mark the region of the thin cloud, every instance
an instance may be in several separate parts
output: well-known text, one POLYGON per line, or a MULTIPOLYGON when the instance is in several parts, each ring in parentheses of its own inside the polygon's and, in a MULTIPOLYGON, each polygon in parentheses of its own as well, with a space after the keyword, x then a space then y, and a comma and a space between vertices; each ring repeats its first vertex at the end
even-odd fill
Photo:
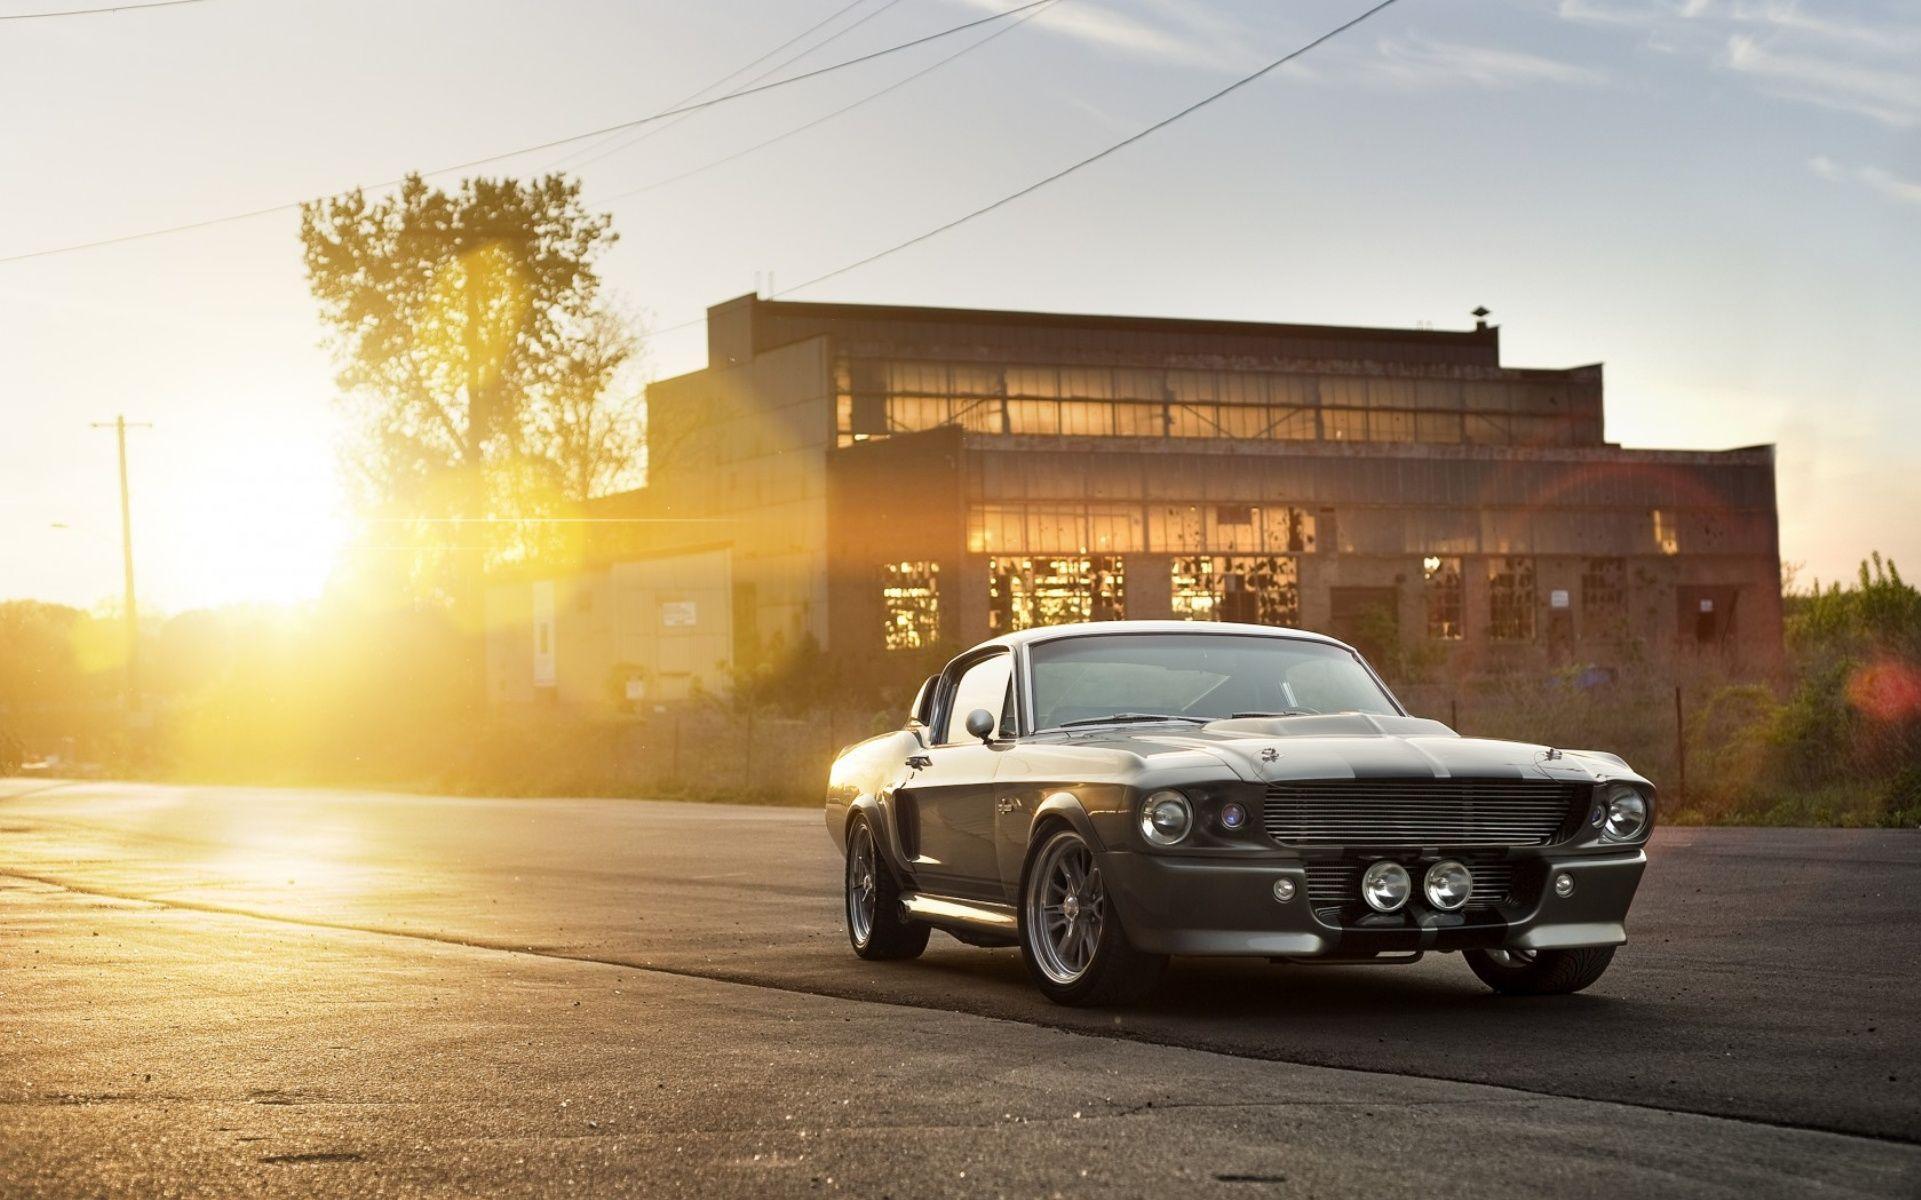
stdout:
POLYGON ((1735 71, 1757 77, 1779 94, 1869 116, 1886 124, 1904 128, 1921 123, 1921 75, 1888 70, 1851 61, 1775 51, 1747 35, 1738 34, 1728 39, 1725 64, 1735 71))
POLYGON ((1433 40, 1417 36, 1383 40, 1376 45, 1380 56, 1373 72, 1407 88, 1468 85, 1494 89, 1504 89, 1539 84, 1595 86, 1607 80, 1601 71, 1555 59, 1509 49, 1433 40))
POLYGON ((1683 15, 1680 9, 1670 4, 1622 4, 1603 2, 1599 0, 1559 0, 1555 10, 1561 18, 1582 23, 1642 27, 1675 20, 1683 15))
POLYGON ((1640 33, 1649 49, 1691 55, 1747 77, 1750 85, 1768 95, 1864 117, 1900 129, 1921 124, 1921 73, 1896 68, 1893 63, 1921 51, 1921 26, 1840 16, 1825 7, 1812 10, 1790 0, 1552 0, 1555 13, 1567 21, 1640 33))
POLYGON ((1921 182, 1908 180, 1897 176, 1879 167, 1863 167, 1856 174, 1862 183, 1886 198, 1905 204, 1921 205, 1921 182))
POLYGON ((1727 10, 1732 20, 1762 26, 1770 29, 1810 35, 1818 39, 1846 45, 1878 55, 1898 54, 1921 48, 1921 28, 1871 25, 1839 19, 1829 13, 1811 14, 1797 4, 1774 1, 1766 3, 1739 3, 1727 10))
POLYGON ((1897 203, 1921 206, 1921 181, 1908 180, 1879 167, 1863 166, 1851 170, 1822 154, 1808 159, 1809 170, 1824 179, 1839 183, 1857 183, 1884 198, 1897 203))
POLYGON ((1845 179, 1846 173, 1835 161, 1823 155, 1816 155, 1808 160, 1809 169, 1818 176, 1833 181, 1839 181, 1845 179))
MULTIPOLYGON (((1202 35, 1180 33, 1148 23, 1089 0, 1063 0, 1040 11, 1031 25, 1109 51, 1133 57, 1213 70, 1241 70, 1256 61, 1243 42, 1226 35, 1224 25, 1217 32, 1191 20, 1181 22, 1202 35)), ((966 0, 972 7, 1001 12, 1012 6, 1012 0, 966 0)))

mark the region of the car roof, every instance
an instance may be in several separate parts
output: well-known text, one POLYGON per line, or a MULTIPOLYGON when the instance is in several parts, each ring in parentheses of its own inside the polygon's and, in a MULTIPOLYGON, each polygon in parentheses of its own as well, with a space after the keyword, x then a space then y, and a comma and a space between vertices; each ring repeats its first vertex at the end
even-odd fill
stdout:
POLYGON ((1011 632, 981 643, 976 649, 993 646, 1013 647, 1058 639, 1102 635, 1127 634, 1220 634, 1265 636, 1314 642, 1352 650, 1346 643, 1322 634, 1293 628, 1241 623, 1172 620, 1119 620, 1042 626, 1011 632))

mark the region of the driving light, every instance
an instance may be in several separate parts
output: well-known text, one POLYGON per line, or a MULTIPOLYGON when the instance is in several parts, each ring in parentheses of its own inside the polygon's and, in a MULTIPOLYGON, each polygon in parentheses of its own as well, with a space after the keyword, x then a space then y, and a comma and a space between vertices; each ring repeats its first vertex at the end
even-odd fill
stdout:
POLYGON ((1375 863, 1366 870, 1362 877, 1361 892, 1369 906, 1380 912, 1387 913, 1399 910, 1407 901, 1411 892, 1411 879, 1406 869, 1398 863, 1384 860, 1375 863))
POLYGON ((1556 875, 1553 881, 1553 890, 1557 896, 1564 899, 1572 895, 1575 888, 1575 883, 1573 875, 1563 872, 1556 875))
POLYGON ((1286 903, 1292 900, 1297 892, 1297 884, 1292 878, 1281 878, 1276 880, 1272 886, 1272 891, 1275 899, 1279 902, 1286 903))
POLYGON ((1143 837, 1151 844, 1159 846, 1171 846, 1183 840, 1191 830, 1193 823, 1193 810, 1187 798, 1179 791, 1165 790, 1148 795, 1141 810, 1140 827, 1143 837))
POLYGON ((1442 911, 1455 911, 1465 906, 1472 894, 1473 878, 1468 868, 1459 861, 1446 860, 1432 865, 1425 874, 1424 891, 1429 904, 1442 911))
POLYGON ((1605 836, 1612 840, 1625 841, 1637 839, 1647 828, 1649 815, 1647 801, 1637 789, 1625 784, 1617 784, 1606 794, 1607 812, 1603 828, 1605 836))
POLYGON ((1235 802, 1230 802, 1222 807, 1219 818, 1223 828, 1232 831, 1238 831, 1246 825, 1248 816, 1247 810, 1242 804, 1235 802))

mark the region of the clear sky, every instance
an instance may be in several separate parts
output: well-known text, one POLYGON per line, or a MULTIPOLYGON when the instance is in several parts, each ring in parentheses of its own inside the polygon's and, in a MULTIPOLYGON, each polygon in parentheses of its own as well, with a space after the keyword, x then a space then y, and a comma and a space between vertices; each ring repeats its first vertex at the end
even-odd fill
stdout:
MULTIPOLYGON (((1477 303, 1493 308, 1510 366, 1607 365, 1608 437, 1631 446, 1720 448, 1778 442, 1783 556, 1830 578, 1876 547, 1921 569, 1921 8, 1912 3, 1685 0, 1405 0, 1335 44, 1034 197, 794 298, 1380 325, 1467 326, 1477 303)), ((0 257, 278 204, 561 137, 655 111, 737 69, 843 5, 846 0, 547 0, 210 0, 172 7, 0 25, 0 257)), ((0 266, 0 593, 95 605, 120 584, 112 434, 88 427, 119 412, 154 423, 131 442, 143 604, 161 610, 316 594, 347 527, 336 481, 331 373, 298 259, 294 216, 281 213, 183 234, 0 266)), ((848 115, 696 177, 607 203, 622 239, 605 264, 609 284, 660 328, 772 278, 783 289, 944 222, 1162 117, 1366 8, 1356 1, 1061 0, 1018 30, 848 115)), ((697 167, 846 104, 958 48, 957 39, 705 112, 631 145, 620 138, 513 158, 494 173, 578 168, 591 203, 697 167)), ((933 32, 1014 0, 868 0, 817 36, 848 31, 783 74, 933 32)), ((705 337, 698 326, 654 340, 656 376, 701 366, 705 337)), ((107 0, 0 0, 0 17, 107 0)))

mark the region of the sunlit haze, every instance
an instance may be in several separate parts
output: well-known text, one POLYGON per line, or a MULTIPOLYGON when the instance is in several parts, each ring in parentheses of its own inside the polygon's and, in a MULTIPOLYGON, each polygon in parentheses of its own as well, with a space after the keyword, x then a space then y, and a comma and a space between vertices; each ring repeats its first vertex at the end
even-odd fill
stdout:
MULTIPOLYGON (((1467 327, 1476 304, 1492 308, 1510 365, 1607 364, 1608 438, 1632 446, 1724 448, 1778 442, 1782 558, 1825 578, 1848 572, 1871 549, 1921 561, 1921 410, 1913 401, 1921 366, 1921 15, 1907 5, 1601 0, 1465 5, 1409 0, 1340 42, 1039 195, 793 298, 1345 324, 1467 327)), ((156 12, 1 25, 0 257, 282 204, 593 129, 660 109, 769 50, 836 7, 827 0, 553 4, 210 1, 156 12)), ((113 434, 89 425, 121 413, 154 426, 129 434, 142 601, 160 611, 317 595, 352 524, 338 472, 333 380, 288 212, 168 236, 1 265, 0 595, 93 605, 116 597, 120 579, 113 434)), ((578 143, 487 167, 516 175, 575 168, 622 238, 605 262, 608 285, 658 327, 680 326, 715 302, 771 284, 777 292, 954 218, 1175 110, 1359 11, 1358 4, 1066 0, 987 47, 821 127, 673 185, 614 200, 831 111, 952 51, 943 43, 699 114, 645 140, 578 143)), ((787 69, 797 72, 964 21, 992 4, 906 0, 787 69)), ((670 376, 704 364, 698 324, 652 341, 651 373, 670 376)))

